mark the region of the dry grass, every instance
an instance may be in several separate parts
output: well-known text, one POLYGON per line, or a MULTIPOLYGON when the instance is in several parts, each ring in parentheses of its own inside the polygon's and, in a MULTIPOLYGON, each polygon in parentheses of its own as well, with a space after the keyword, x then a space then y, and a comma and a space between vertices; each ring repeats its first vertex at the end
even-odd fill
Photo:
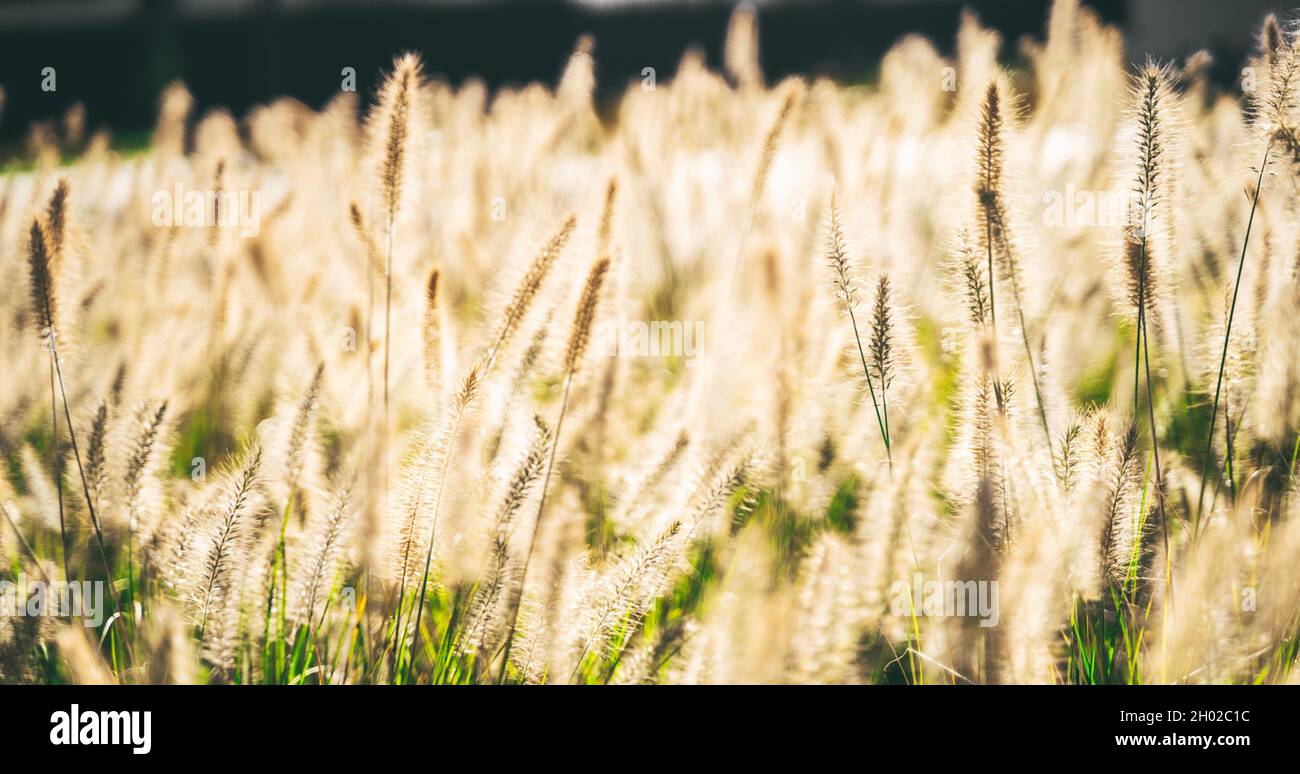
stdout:
POLYGON ((418 57, 402 56, 371 108, 344 92, 319 112, 286 98, 255 110, 239 125, 221 110, 195 120, 183 86, 166 91, 150 152, 121 159, 100 140, 60 167, 61 138, 36 137, 35 169, 0 178, 0 341, 1 579, 113 580, 97 630, 73 616, 0 617, 0 680, 8 682, 462 683, 467 682, 1040 682, 1044 683, 1295 682, 1300 608, 1300 507, 1295 478, 1300 423, 1297 34, 1270 18, 1241 96, 1206 81, 1206 56, 1125 71, 1121 37, 1071 0, 1056 1, 1044 42, 1026 42, 1024 67, 1000 71, 998 35, 966 16, 953 62, 916 36, 898 42, 873 86, 764 81, 750 11, 733 20, 723 76, 690 53, 652 90, 635 81, 607 113, 596 111, 590 40, 580 40, 559 86, 500 91, 429 80, 418 57), (947 616, 926 597, 935 582, 997 592, 993 609, 947 616))

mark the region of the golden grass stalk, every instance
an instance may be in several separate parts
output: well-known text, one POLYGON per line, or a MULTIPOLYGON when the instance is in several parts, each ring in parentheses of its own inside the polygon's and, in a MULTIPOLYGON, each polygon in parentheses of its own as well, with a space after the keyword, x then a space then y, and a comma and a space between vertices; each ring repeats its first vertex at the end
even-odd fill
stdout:
POLYGON ((311 546, 305 573, 299 587, 296 617, 313 631, 317 626, 316 609, 320 599, 327 594, 345 544, 352 517, 352 487, 348 483, 337 490, 331 507, 318 517, 310 532, 311 546))
POLYGON ((610 259, 602 258, 595 263, 587 277, 577 308, 564 358, 565 370, 564 386, 554 436, 541 486, 541 494, 527 550, 522 559, 519 586, 507 617, 511 622, 506 634, 505 647, 498 681, 504 682, 508 672, 511 647, 517 629, 520 601, 524 592, 530 560, 534 552, 544 513, 547 492, 560 442, 563 423, 567 410, 572 385, 588 346, 600 299, 600 292, 610 265, 610 259))
POLYGON ((199 591, 196 599, 199 622, 199 643, 202 648, 210 618, 216 606, 226 604, 234 593, 232 584, 243 550, 242 541, 251 508, 250 503, 261 472, 262 446, 256 445, 246 452, 242 469, 231 485, 229 498, 220 512, 214 539, 206 555, 197 587, 199 591))
POLYGON ((514 590, 508 570, 510 559, 510 546, 516 519, 544 472, 551 443, 551 432, 541 417, 533 415, 534 428, 527 448, 508 483, 491 529, 488 566, 473 592, 464 629, 457 637, 457 651, 463 653, 471 650, 489 652, 495 643, 494 634, 503 595, 514 590))
POLYGON ((597 232, 597 255, 609 255, 612 251, 613 230, 615 210, 619 187, 617 177, 611 177, 607 185, 602 211, 597 232))
POLYGON ((888 460, 892 471, 892 446, 890 434, 878 398, 872 369, 869 364, 856 318, 855 308, 859 297, 854 268, 848 255, 848 249, 836 192, 832 190, 828 228, 827 260, 832 270, 831 278, 835 289, 850 319, 856 345, 888 460))
MULTIPOLYGON (((157 444, 168 406, 164 400, 154 412, 142 407, 138 420, 138 431, 133 450, 128 462, 124 478, 125 504, 128 529, 127 537, 128 587, 132 605, 136 602, 134 545, 139 519, 143 486, 157 444)), ((92 471, 89 477, 94 481, 93 467, 94 455, 88 450, 88 470, 92 471)), ((95 447, 93 430, 90 449, 95 447)), ((96 429, 100 425, 97 416, 96 429)))
POLYGON ((605 584, 593 615, 594 621, 584 639, 567 682, 574 682, 588 653, 599 650, 613 634, 612 628, 619 623, 625 624, 629 632, 637 630, 649 602, 653 598, 676 557, 675 543, 683 525, 681 520, 677 520, 652 541, 621 560, 613 578, 605 584))
POLYGON ((54 287, 54 273, 51 266, 50 240, 44 227, 37 219, 31 226, 28 247, 30 288, 39 334, 45 347, 50 353, 49 381, 50 385, 50 403, 52 430, 52 448, 57 494, 61 551, 65 579, 70 581, 72 577, 69 569, 66 518, 63 499, 63 480, 61 456, 58 447, 58 419, 55 370, 56 366, 55 321, 56 305, 54 287))
POLYGON ((108 483, 106 448, 108 425, 108 404, 102 400, 93 419, 87 447, 86 471, 92 497, 97 506, 101 503, 103 493, 108 483))
POLYGON ((485 367, 490 368, 499 353, 518 328, 539 292, 542 284, 576 228, 576 217, 570 214, 535 258, 515 288, 511 297, 500 314, 501 322, 484 359, 485 367))
POLYGON ((371 116, 372 130, 377 142, 382 143, 379 172, 379 186, 386 220, 384 353, 382 371, 383 421, 381 435, 382 440, 385 500, 388 494, 389 470, 388 456, 390 403, 391 313, 393 294, 393 266, 396 224, 414 162, 411 144, 416 127, 414 117, 416 113, 422 81, 422 63, 417 55, 408 53, 396 59, 392 71, 381 88, 376 107, 371 116))
POLYGON ((66 179, 60 179, 48 203, 46 211, 46 222, 48 230, 49 242, 52 263, 57 265, 63 252, 67 226, 67 212, 69 188, 66 179))
MULTIPOLYGON (((998 282, 995 260, 1001 267, 1004 280, 1010 283, 1035 396, 1040 421, 1048 450, 1052 450, 1052 440, 1024 315, 1020 289, 1020 271, 1013 247, 1014 241, 1010 232, 1010 218, 1005 199, 1005 167, 1006 125, 1012 106, 1008 101, 1008 87, 1001 76, 994 76, 987 84, 978 119, 975 192, 977 221, 982 225, 981 239, 986 252, 988 281, 989 320, 997 342, 997 320, 996 289, 998 282)), ((1005 398, 995 377, 995 393, 1000 407, 1004 406, 1005 398)))
POLYGON ((28 247, 30 289, 33 309, 36 315, 38 329, 48 348, 55 347, 54 335, 57 312, 57 297, 54 286, 54 256, 48 231, 39 220, 34 220, 30 229, 28 247))
POLYGON ((888 390, 893 380, 895 367, 893 347, 894 333, 891 311, 890 284, 888 275, 882 274, 879 279, 873 309, 870 350, 871 357, 870 366, 880 387, 881 410, 886 436, 890 435, 890 428, 888 408, 888 390))
MULTIPOLYGON (((435 544, 436 531, 450 466, 461 425, 481 386, 486 369, 484 364, 476 364, 468 372, 450 407, 450 412, 445 430, 435 442, 436 457, 419 465, 419 479, 408 514, 408 518, 404 525, 402 575, 398 598, 398 609, 394 629, 400 636, 395 657, 397 668, 401 666, 402 652, 408 640, 418 637, 435 544), (423 505, 425 484, 429 470, 436 467, 438 477, 431 509, 432 513, 425 542, 425 555, 412 631, 409 639, 401 624, 407 570, 413 551, 418 547, 415 542, 418 517, 423 505)), ((409 660, 407 664, 408 674, 411 665, 409 660)))
POLYGON ((749 201, 749 210, 751 221, 765 190, 770 169, 780 143, 781 138, 795 105, 803 90, 802 83, 797 81, 786 88, 786 92, 778 112, 765 137, 752 183, 749 201))
MULTIPOLYGON (((120 601, 112 581, 114 577, 105 546, 102 531, 82 462, 65 387, 57 344, 57 309, 53 260, 56 256, 52 249, 48 229, 37 220, 32 223, 28 245, 30 289, 42 338, 49 353, 51 368, 50 372, 53 451, 55 455, 58 505, 65 577, 69 581, 65 519, 62 490, 62 467, 58 450, 58 429, 55 390, 56 382, 62 402, 63 412, 90 519, 116 611, 120 614, 120 601)), ((62 220, 66 205, 67 189, 66 184, 58 186, 48 211, 57 213, 62 220)))
POLYGON ((1130 278, 1130 285, 1136 285, 1136 330, 1134 389, 1134 423, 1140 415, 1139 385, 1144 369, 1147 388, 1147 405, 1151 436, 1151 447, 1155 473, 1155 497, 1160 520, 1166 557, 1166 592, 1171 602, 1173 591, 1169 549, 1169 527, 1165 504, 1164 480, 1159 453, 1159 433, 1154 414, 1154 390, 1151 377, 1147 310, 1150 306, 1154 288, 1149 282, 1152 276, 1148 237, 1150 230, 1152 212, 1161 199, 1165 159, 1165 144, 1170 130, 1166 104, 1170 98, 1168 70, 1149 60, 1135 78, 1134 89, 1138 129, 1137 142, 1137 160, 1134 184, 1135 202, 1139 219, 1138 259, 1130 278))
POLYGON ((395 59, 392 70, 381 86, 375 109, 370 118, 373 140, 380 152, 378 177, 384 215, 390 231, 407 194, 405 186, 414 168, 410 145, 415 129, 414 118, 418 110, 419 91, 423 81, 422 63, 418 54, 408 53, 395 59))
MULTIPOLYGON (((312 378, 297 405, 290 431, 286 453, 286 471, 285 482, 290 499, 298 491, 307 457, 308 442, 312 434, 312 424, 315 419, 324 385, 324 376, 325 364, 322 362, 317 365, 312 378)), ((300 518, 305 514, 299 513, 300 518)))

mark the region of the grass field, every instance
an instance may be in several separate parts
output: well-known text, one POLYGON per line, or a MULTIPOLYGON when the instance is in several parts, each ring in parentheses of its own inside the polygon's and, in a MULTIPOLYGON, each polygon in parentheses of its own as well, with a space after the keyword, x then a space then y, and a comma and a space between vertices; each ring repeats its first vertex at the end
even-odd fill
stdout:
POLYGON ((759 68, 754 16, 742 9, 731 20, 723 73, 687 51, 675 73, 631 73, 617 105, 596 110, 590 40, 579 41, 558 85, 503 90, 437 81, 435 63, 400 55, 378 95, 343 91, 320 111, 284 98, 237 119, 219 109, 198 117, 182 84, 167 89, 146 151, 120 155, 78 115, 40 127, 0 179, 0 507, 0 681, 48 683, 1295 683, 1300 615, 1300 502, 1295 481, 1300 422, 1300 155, 1297 30, 1270 17, 1233 90, 1208 80, 1209 54, 1128 68, 1122 37, 1072 0, 1056 0, 1043 40, 1021 43, 1022 66, 1000 68, 1011 47, 966 15, 952 60, 918 37, 902 37, 869 87, 795 78, 768 84, 759 68), (80 581, 86 604, 60 607, 30 588, 60 589, 80 581))

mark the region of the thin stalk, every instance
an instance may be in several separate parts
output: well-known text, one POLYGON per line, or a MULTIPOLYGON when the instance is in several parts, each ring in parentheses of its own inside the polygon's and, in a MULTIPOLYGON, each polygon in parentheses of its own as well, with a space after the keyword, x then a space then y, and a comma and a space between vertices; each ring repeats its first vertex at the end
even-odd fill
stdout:
MULTIPOLYGON (((1232 424, 1230 406, 1225 404, 1225 428, 1226 432, 1225 445, 1225 465, 1221 468, 1216 467, 1216 471, 1219 475, 1212 490, 1209 506, 1212 510, 1216 506, 1218 497, 1223 488, 1223 479, 1228 478, 1230 488, 1233 483, 1232 460, 1234 453, 1236 438, 1242 423, 1232 424)), ((1238 414, 1239 420, 1245 416, 1250 400, 1246 400, 1238 414)))
MULTIPOLYGON (((883 419, 885 437, 889 438, 891 434, 888 412, 887 396, 887 392, 882 376, 882 388, 880 397, 881 401, 881 411, 883 419)), ((892 455, 890 461, 892 469, 892 455)), ((890 451, 887 445, 887 453, 890 451)))
POLYGON ((69 405, 56 349, 52 351, 52 357, 71 443, 89 515, 94 530, 98 548, 107 576, 109 589, 112 595, 116 614, 121 615, 120 600, 115 588, 113 571, 107 556, 100 523, 96 514, 81 461, 78 444, 70 413, 69 405))
POLYGON ((8 509, 0 505, 0 512, 3 512, 6 519, 18 540, 20 546, 50 588, 54 585, 37 557, 35 552, 21 532, 9 513, 8 509))
MULTIPOLYGON (((1156 479, 1156 500, 1160 513, 1166 564, 1166 588, 1171 604, 1173 595, 1171 562, 1169 536, 1169 528, 1164 501, 1163 478, 1158 446, 1158 438, 1153 403, 1154 394, 1151 378, 1149 348, 1149 335, 1143 334, 1143 357, 1147 391, 1148 416, 1152 435, 1152 448, 1156 479)), ((1141 323, 1143 330, 1146 330, 1146 320, 1143 312, 1141 323)))
POLYGON ((1251 231, 1262 186, 1262 179, 1273 143, 1271 139, 1267 143, 1259 169, 1246 230, 1240 255, 1226 327, 1217 378, 1211 416, 1207 435, 1205 453, 1201 476, 1196 514, 1193 530, 1194 536, 1199 533, 1199 526, 1202 515, 1203 500, 1212 451, 1212 444, 1226 363, 1232 325, 1251 231))
POLYGON ((62 559, 64 568, 66 581, 71 581, 72 577, 69 570, 68 555, 68 546, 66 534, 63 489, 62 463, 58 448, 57 411, 57 405, 55 385, 54 353, 52 349, 51 353, 50 376, 51 410, 52 428, 52 451, 54 459, 56 488, 57 494, 62 559))
MULTIPOLYGON (((1230 416, 1230 405, 1225 404, 1225 445, 1224 449, 1225 461, 1222 475, 1226 480, 1230 506, 1236 504, 1236 484, 1235 480, 1236 470, 1235 460, 1236 448, 1235 441, 1238 428, 1232 426, 1230 416)), ((1240 416, 1245 416, 1243 411, 1240 416)))
POLYGON ((1154 411, 1154 390, 1151 378, 1149 360, 1149 335, 1147 331, 1145 283, 1147 253, 1148 213, 1144 212, 1139 269, 1137 340, 1135 351, 1135 380, 1134 397, 1136 418, 1138 410, 1138 398, 1139 365, 1144 366, 1147 389, 1148 418, 1150 423, 1152 452, 1156 478, 1156 503, 1160 515, 1166 564, 1166 593, 1172 604, 1172 582, 1169 549, 1169 530, 1164 501, 1162 470, 1159 455, 1159 440, 1154 411))
MULTIPOLYGON (((993 333, 994 348, 998 342, 995 294, 996 279, 994 262, 991 219, 986 211, 985 224, 986 230, 987 266, 989 281, 989 300, 991 329, 993 333)), ((1005 410, 1000 380, 995 372, 993 382, 995 398, 1000 412, 1005 410)))
MULTIPOLYGON (((1034 391, 1040 421, 1049 453, 1055 454, 1036 368, 1026 325, 1018 280, 1015 271, 1010 271, 1009 278, 1012 288, 1014 300, 1034 391)), ((988 256, 990 315, 996 342, 996 315, 994 297, 995 276, 994 271, 992 231, 992 213, 986 217, 986 239, 988 243, 988 256)), ((1012 264, 1013 259, 1003 231, 1002 249, 1007 253, 1006 257, 1008 264, 1012 264)), ((995 378, 995 393, 1001 406, 1001 387, 995 378)), ((999 223, 1003 219, 999 215, 999 223)))
POLYGON ((852 305, 846 295, 846 306, 848 310, 860 359, 872 401, 887 456, 890 472, 892 477, 892 455, 890 434, 881 413, 873 383, 867 363, 863 346, 860 337, 858 326, 852 305))
MULTIPOLYGON (((412 649, 419 636, 419 630, 426 594, 428 577, 430 573, 435 534, 438 519, 450 462, 455 449, 449 445, 443 457, 438 487, 434 503, 433 519, 429 530, 425 562, 422 575, 411 639, 412 649)), ((464 415, 463 410, 458 416, 451 430, 449 444, 455 443, 458 436, 461 420, 464 415)), ((398 663, 400 664, 401 649, 406 646, 407 637, 403 628, 403 637, 398 647, 398 663)), ((409 679, 414 655, 408 649, 407 678, 409 679)))
POLYGON ((506 681, 511 651, 518 621, 519 608, 521 604, 531 557, 534 552, 552 472, 561 437, 562 427, 567 409, 574 372, 570 370, 566 377, 553 441, 542 483, 538 508, 527 550, 520 573, 519 587, 512 605, 511 624, 507 632, 498 682, 502 684, 506 681))
POLYGON ((1035 394, 1038 411, 1048 450, 1054 457, 1054 450, 1037 373, 1029 340, 1019 292, 1018 282, 1013 274, 1011 278, 1014 297, 1018 314, 1023 343, 1025 350, 1035 394))

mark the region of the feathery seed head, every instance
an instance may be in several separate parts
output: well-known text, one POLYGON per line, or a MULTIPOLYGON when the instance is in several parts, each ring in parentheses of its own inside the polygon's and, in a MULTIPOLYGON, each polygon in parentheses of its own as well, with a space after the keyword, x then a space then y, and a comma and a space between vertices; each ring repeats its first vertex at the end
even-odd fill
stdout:
POLYGON ((1276 14, 1270 13, 1265 16, 1260 35, 1260 43, 1261 49, 1269 65, 1275 65, 1283 48, 1286 44, 1285 37, 1280 23, 1276 14))
POLYGON ((46 221, 49 232, 51 255, 52 262, 57 263, 61 255, 65 240, 67 220, 67 212, 69 189, 67 179, 61 178, 52 194, 47 206, 46 221))
POLYGON ((600 299, 600 291, 610 265, 610 258, 601 258, 592 268, 587 278, 574 320, 565 359, 565 369, 570 374, 576 372, 587 347, 597 313, 597 309, 600 299))
POLYGON ((455 404, 461 410, 468 408, 473 402, 481 385, 487 363, 479 362, 470 368, 466 374, 460 388, 455 397, 455 404))
POLYGON ((287 454, 287 486, 291 493, 297 489, 305 462, 312 422, 315 416, 323 385, 324 362, 319 363, 307 388, 299 402, 290 433, 287 454))
POLYGON ((608 183, 598 230, 597 249, 597 255, 604 255, 609 253, 612 241, 613 223, 618 187, 617 177, 611 177, 608 183))
POLYGON ((486 362, 490 365, 517 329, 537 295, 543 282, 561 253, 576 227, 576 216, 569 215, 558 230, 547 243, 524 274, 501 315, 502 321, 496 337, 487 354, 486 362))
POLYGON ((989 289, 982 259, 976 252, 968 230, 964 225, 958 232, 956 249, 958 262, 959 281, 969 320, 978 330, 988 325, 990 309, 989 289))
POLYGON ((881 386, 882 391, 887 390, 893 381, 894 371, 892 303, 890 297, 890 283, 888 275, 882 274, 878 282, 872 318, 872 334, 870 346, 871 370, 874 377, 881 386))
POLYGON ((410 146, 419 128, 416 119, 419 110, 420 90, 423 78, 422 62, 418 54, 408 53, 395 59, 392 70, 381 87, 376 106, 371 116, 372 141, 380 153, 379 184, 384 206, 384 213, 390 223, 399 213, 413 166, 413 160, 410 146))
POLYGON ((765 138, 753 181, 749 203, 751 212, 756 208, 764 192, 769 171, 779 145, 780 139, 798 98, 802 95, 804 87, 802 81, 795 80, 788 86, 780 108, 765 138))
POLYGON ((838 203, 836 190, 832 189, 829 211, 827 233, 827 261, 832 271, 833 285, 848 309, 856 308, 857 298, 857 288, 852 264, 848 254, 849 250, 845 236, 842 215, 838 203))
POLYGON ((977 146, 977 169, 976 192, 981 205, 986 209, 994 207, 1001 196, 1005 144, 1004 129, 1006 105, 1001 77, 995 77, 986 84, 985 94, 980 106, 977 146))
POLYGON ((92 424, 87 449, 86 466, 85 470, 88 487, 95 505, 97 505, 108 483, 108 474, 106 460, 106 450, 108 415, 107 402, 101 401, 92 424))
MULTIPOLYGON (((375 236, 374 232, 357 202, 351 201, 349 207, 349 218, 355 233, 363 248, 369 272, 376 278, 383 278, 386 274, 385 257, 375 236)), ((394 286, 394 297, 399 298, 398 286, 394 286)))
POLYGON ((1171 128, 1169 110, 1171 96, 1169 67, 1149 59, 1132 77, 1133 112, 1136 125, 1136 150, 1133 184, 1134 201, 1133 226, 1144 231, 1149 228, 1148 219, 1152 210, 1162 197, 1164 170, 1167 163, 1166 146, 1171 128))
POLYGON ((1262 88, 1257 86, 1253 95, 1253 107, 1260 129, 1270 141, 1280 142, 1295 156, 1297 145, 1297 133, 1296 126, 1298 105, 1297 90, 1300 86, 1300 41, 1296 40, 1300 32, 1293 30, 1283 31, 1273 17, 1273 26, 1265 25, 1264 56, 1268 83, 1262 88))
POLYGON ((39 220, 34 220, 30 229, 28 247, 30 290, 38 327, 42 331, 42 335, 53 334, 57 317, 56 295, 49 236, 46 229, 39 220))

